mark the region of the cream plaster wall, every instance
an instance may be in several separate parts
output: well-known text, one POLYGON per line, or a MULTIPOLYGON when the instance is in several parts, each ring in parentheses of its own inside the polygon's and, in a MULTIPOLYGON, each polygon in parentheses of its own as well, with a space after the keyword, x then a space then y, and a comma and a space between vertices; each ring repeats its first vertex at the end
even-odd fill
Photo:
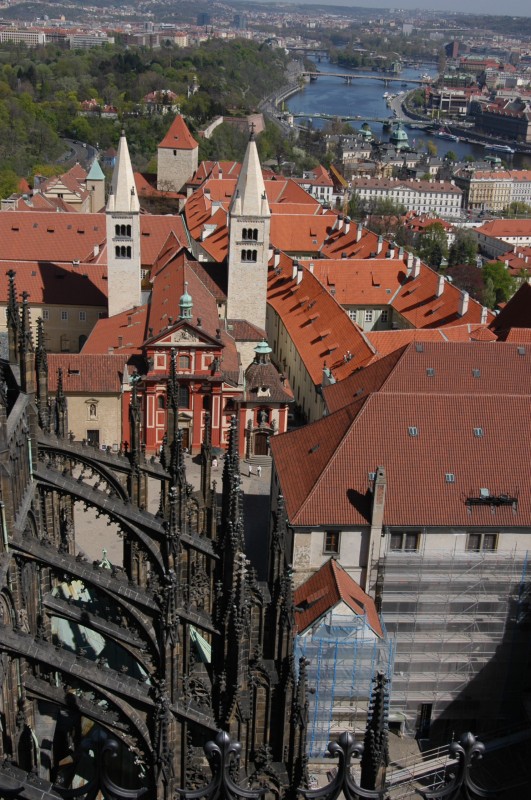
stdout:
POLYGON ((69 430, 74 433, 76 442, 88 438, 88 430, 98 430, 100 446, 119 446, 122 438, 122 399, 120 394, 113 395, 93 394, 67 394, 68 407, 68 420, 69 430), (91 408, 96 405, 96 414, 91 416, 91 408))

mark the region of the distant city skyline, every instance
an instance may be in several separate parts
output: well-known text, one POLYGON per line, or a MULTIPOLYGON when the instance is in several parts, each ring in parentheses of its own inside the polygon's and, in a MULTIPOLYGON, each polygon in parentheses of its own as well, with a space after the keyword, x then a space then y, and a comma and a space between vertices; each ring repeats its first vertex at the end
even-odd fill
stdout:
MULTIPOLYGON (((395 3, 391 2, 375 2, 368 0, 331 0, 330 5, 350 7, 355 6, 366 8, 383 9, 396 9, 431 11, 448 11, 482 15, 489 14, 500 16, 517 16, 530 17, 528 0, 508 0, 501 5, 497 0, 471 0, 464 6, 462 0, 399 0, 395 3)), ((293 4, 308 4, 325 5, 324 0, 286 0, 293 4)), ((279 0, 269 0, 271 2, 280 4, 279 0)))

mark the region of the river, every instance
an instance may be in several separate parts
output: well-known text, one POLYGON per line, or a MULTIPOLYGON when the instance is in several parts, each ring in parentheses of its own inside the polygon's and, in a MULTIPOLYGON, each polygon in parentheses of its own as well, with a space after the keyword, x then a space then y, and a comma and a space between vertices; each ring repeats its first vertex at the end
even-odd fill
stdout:
MULTIPOLYGON (((337 72, 345 74, 349 72, 360 74, 358 70, 352 70, 323 60, 315 66, 321 74, 317 81, 306 84, 302 90, 288 99, 286 103, 290 111, 296 113, 359 116, 359 120, 349 122, 354 127, 360 127, 365 118, 387 118, 392 114, 383 96, 384 92, 395 94, 416 88, 416 84, 410 83, 406 86, 408 79, 419 79, 421 74, 436 75, 433 65, 422 65, 418 68, 404 68, 400 75, 400 82, 392 82, 386 87, 382 80, 376 80, 372 77, 354 79, 350 85, 340 78, 326 74, 337 72)), ((463 142, 448 141, 426 133, 421 130, 413 130, 406 127, 410 145, 420 151, 425 150, 429 140, 437 147, 438 156, 443 157, 449 151, 453 151, 460 160, 470 155, 479 160, 484 156, 486 151, 484 147, 463 142)), ((531 157, 518 154, 511 155, 499 152, 494 154, 501 157, 510 167, 531 169, 531 157)), ((382 130, 382 122, 368 122, 377 139, 387 140, 389 135, 382 130)), ((326 120, 313 118, 312 123, 314 127, 322 127, 326 125, 326 120)), ((305 117, 300 117, 295 121, 299 124, 305 124, 305 117)))

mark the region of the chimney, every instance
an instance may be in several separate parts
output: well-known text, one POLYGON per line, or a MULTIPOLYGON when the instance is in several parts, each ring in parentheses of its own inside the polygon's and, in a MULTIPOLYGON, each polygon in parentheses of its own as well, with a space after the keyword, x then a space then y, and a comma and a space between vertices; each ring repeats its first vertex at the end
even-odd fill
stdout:
POLYGON ((338 217, 337 224, 337 229, 338 231, 342 229, 343 227, 343 222, 344 220, 343 215, 340 214, 338 217))
POLYGON ((408 274, 411 272, 413 264, 413 255, 410 251, 407 254, 407 266, 408 274))
POLYGON ((488 315, 488 311, 486 307, 484 306, 482 307, 481 316, 481 324, 483 325, 487 324, 488 315))
POLYGON ((298 271, 298 262, 296 261, 294 261, 292 267, 292 280, 296 280, 298 271))
POLYGON ((363 225, 362 223, 358 223, 357 227, 357 231, 356 242, 358 242, 361 240, 362 236, 363 229, 363 225))
POLYGON ((377 251, 376 252, 378 256, 381 252, 383 247, 383 237, 384 236, 380 235, 378 237, 377 251))
POLYGON ((302 282, 303 274, 303 269, 301 265, 299 263, 298 267, 296 281, 297 279, 297 285, 298 285, 302 282))
POLYGON ((95 258, 99 255, 100 249, 100 248, 99 244, 95 244, 93 250, 93 254, 95 258))
POLYGON ((314 262, 309 262, 309 270, 312 275, 314 272, 314 262))
POLYGON ((345 226, 344 231, 345 235, 349 233, 350 227, 351 222, 350 217, 347 216, 345 219, 345 226))
POLYGON ((274 257, 273 266, 277 268, 280 262, 280 250, 276 249, 274 251, 274 257))
POLYGON ((412 276, 413 278, 417 278, 420 274, 420 258, 416 257, 415 256, 413 265, 412 276))
POLYGON ((395 254, 395 243, 391 243, 389 248, 388 250, 387 257, 391 259, 393 259, 395 254))
POLYGON ((459 311, 459 316, 463 316, 467 313, 468 309, 469 301, 469 296, 468 292, 464 291, 461 295, 459 311))
POLYGON ((444 276, 440 275, 438 281, 438 285, 437 289, 436 296, 439 297, 443 294, 444 290, 445 280, 444 276))
POLYGON ((398 257, 401 261, 403 258, 404 254, 404 250, 403 246, 400 246, 398 253, 398 257))

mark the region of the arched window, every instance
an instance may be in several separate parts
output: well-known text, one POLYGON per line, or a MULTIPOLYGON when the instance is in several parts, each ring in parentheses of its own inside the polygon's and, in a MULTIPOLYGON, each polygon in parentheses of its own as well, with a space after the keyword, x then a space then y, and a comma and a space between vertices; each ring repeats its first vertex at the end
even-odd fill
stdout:
POLYGON ((251 255, 250 259, 248 260, 255 262, 257 261, 257 251, 255 250, 251 250, 253 251, 249 251, 251 255))
POLYGON ((115 234, 116 236, 120 236, 120 225, 115 225, 115 234))
POLYGON ((242 239, 245 240, 248 238, 248 231, 245 227, 243 230, 242 228, 242 239))
POLYGON ((247 250, 242 250, 241 253, 241 261, 243 262, 247 261, 247 250))
POLYGON ((259 240, 258 239, 258 229, 253 229, 252 232, 252 239, 255 241, 259 240))
MULTIPOLYGON (((131 258, 131 255, 132 251, 130 246, 127 246, 126 251, 126 256, 127 258, 131 258)), ((255 256, 254 260, 256 261, 256 255, 255 256)), ((255 253, 256 254, 256 251, 254 251, 255 253)))
POLYGON ((127 225, 126 228, 126 235, 129 237, 131 237, 131 225, 127 225))

